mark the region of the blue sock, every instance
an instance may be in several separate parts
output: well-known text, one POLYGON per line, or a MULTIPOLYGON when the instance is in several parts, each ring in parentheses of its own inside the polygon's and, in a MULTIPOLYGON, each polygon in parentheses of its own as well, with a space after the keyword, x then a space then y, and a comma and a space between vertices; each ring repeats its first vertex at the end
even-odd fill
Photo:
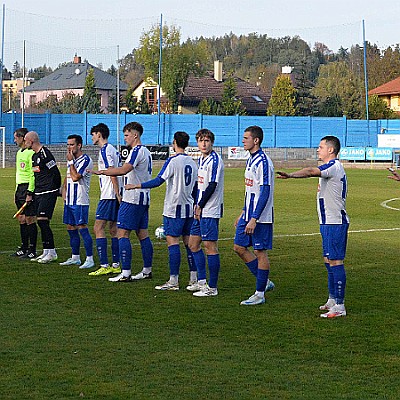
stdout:
POLYGON ((179 275, 181 256, 180 248, 179 244, 175 244, 177 245, 172 245, 168 247, 169 259, 170 276, 171 275, 179 275))
POLYGON ((116 237, 112 237, 111 240, 112 262, 117 263, 120 261, 119 252, 119 245, 118 238, 116 237))
POLYGON ((96 238, 96 246, 101 265, 105 265, 108 264, 107 245, 107 238, 96 238))
POLYGON ((72 251, 72 255, 80 255, 80 237, 78 231, 79 230, 68 230, 68 233, 70 237, 70 244, 72 251))
POLYGON ((346 279, 346 274, 345 269, 343 263, 342 265, 334 266, 331 267, 334 277, 335 293, 336 303, 339 304, 343 304, 344 302, 345 295, 346 279))
POLYGON ((140 241, 141 248, 143 261, 144 265, 144 268, 150 268, 152 267, 153 257, 153 246, 151 241, 149 237, 146 238, 140 241))
POLYGON ((93 256, 93 240, 91 236, 88 228, 82 228, 84 229, 79 229, 80 234, 82 237, 84 244, 84 245, 86 252, 86 256, 93 256))
POLYGON ((197 271, 197 270, 194 259, 193 254, 189 247, 190 246, 185 246, 187 254, 187 259, 190 272, 191 271, 197 271))
POLYGON ((209 270, 209 287, 213 288, 217 288, 218 279, 220 268, 220 258, 219 254, 214 254, 216 255, 208 255, 207 258, 209 270))
POLYGON ((263 292, 265 291, 268 279, 269 274, 269 270, 266 270, 258 269, 257 273, 256 286, 256 291, 263 292))
POLYGON ((122 269, 129 270, 131 270, 132 253, 132 249, 131 244, 129 238, 120 238, 119 240, 119 244, 120 258, 122 266, 122 269))
POLYGON ((257 277, 258 271, 258 259, 256 258, 250 262, 246 263, 247 266, 251 273, 256 277, 257 277))
POLYGON ((204 253, 202 249, 201 249, 197 252, 192 252, 193 257, 194 259, 198 274, 198 280, 206 280, 206 262, 204 253))
POLYGON ((325 263, 328 275, 327 278, 328 284, 329 298, 335 298, 335 292, 334 277, 333 273, 332 268, 329 263, 325 263))

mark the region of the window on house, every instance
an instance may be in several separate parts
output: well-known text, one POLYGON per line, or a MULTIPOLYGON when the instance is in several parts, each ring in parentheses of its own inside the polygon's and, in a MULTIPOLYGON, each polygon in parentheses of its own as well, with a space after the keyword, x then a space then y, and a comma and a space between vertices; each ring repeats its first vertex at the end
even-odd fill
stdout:
POLYGON ((36 104, 37 100, 37 96, 35 95, 30 95, 30 106, 34 106, 32 105, 36 104))
POLYGON ((156 105, 157 101, 157 88, 145 88, 143 92, 147 103, 149 104, 150 108, 152 108, 156 105))
POLYGON ((255 95, 251 97, 253 98, 253 99, 258 102, 263 102, 263 101, 259 96, 255 95))

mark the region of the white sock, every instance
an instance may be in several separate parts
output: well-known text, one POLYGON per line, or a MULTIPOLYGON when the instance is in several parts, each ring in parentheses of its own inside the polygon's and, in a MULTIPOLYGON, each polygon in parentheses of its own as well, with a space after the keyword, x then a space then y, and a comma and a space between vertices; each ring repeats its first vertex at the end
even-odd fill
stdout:
POLYGON ((128 277, 131 276, 131 269, 127 270, 129 269, 123 269, 122 272, 124 277, 128 277))
POLYGON ((75 261, 79 260, 80 262, 80 255, 72 255, 71 259, 75 261))
POLYGON ((93 256, 87 256, 86 259, 86 261, 92 261, 93 263, 94 259, 93 261, 93 256))
POLYGON ((170 277, 169 282, 174 285, 177 284, 178 284, 178 282, 179 276, 177 275, 170 275, 170 277))
POLYGON ((195 282, 193 281, 197 281, 197 271, 190 271, 190 281, 195 282))
POLYGON ((147 268, 143 268, 142 273, 147 275, 151 273, 152 271, 152 267, 145 267, 147 268))

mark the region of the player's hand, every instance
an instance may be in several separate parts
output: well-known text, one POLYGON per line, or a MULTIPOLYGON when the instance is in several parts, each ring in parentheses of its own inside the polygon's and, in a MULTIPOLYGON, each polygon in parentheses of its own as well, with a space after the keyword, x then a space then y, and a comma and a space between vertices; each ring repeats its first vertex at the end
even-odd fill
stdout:
POLYGON ((243 210, 242 212, 236 219, 234 223, 234 227, 236 228, 239 222, 239 221, 241 218, 243 214, 243 210))
POLYGON ((278 174, 277 178, 280 179, 289 179, 290 177, 291 176, 287 173, 282 171, 277 171, 277 176, 278 174))
POLYGON ((141 185, 137 184, 126 184, 124 187, 125 191, 126 190, 141 189, 141 185))
POLYGON ((249 235, 251 235, 253 234, 256 227, 256 220, 255 218, 251 218, 249 222, 247 224, 245 228, 245 233, 249 235))
POLYGON ((194 209, 194 219, 199 220, 200 220, 201 216, 202 209, 197 205, 196 205, 194 209))
POLYGON ((32 202, 33 199, 32 195, 27 195, 26 198, 26 202, 28 203, 32 202))
POLYGON ((400 175, 392 168, 387 168, 392 174, 393 175, 389 175, 388 178, 391 179, 398 181, 400 181, 400 175))
POLYGON ((86 171, 91 174, 98 175, 103 175, 103 171, 99 170, 99 171, 87 169, 86 171))

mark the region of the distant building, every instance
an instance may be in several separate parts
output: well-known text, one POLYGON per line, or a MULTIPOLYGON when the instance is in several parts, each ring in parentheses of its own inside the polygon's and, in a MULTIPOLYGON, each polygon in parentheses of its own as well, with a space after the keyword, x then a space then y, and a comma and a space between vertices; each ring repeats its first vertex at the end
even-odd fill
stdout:
MULTIPOLYGON (((214 73, 210 72, 206 76, 198 77, 192 75, 188 78, 179 103, 179 109, 182 114, 187 114, 196 113, 200 102, 204 99, 212 99, 218 102, 222 100, 224 85, 224 79, 222 69, 222 61, 214 61, 214 73)), ((266 115, 267 106, 271 96, 265 92, 259 87, 251 84, 237 77, 234 77, 237 87, 237 99, 240 99, 246 110, 246 114, 251 115, 266 115)))
MULTIPOLYGON (((23 86, 24 78, 17 78, 15 79, 8 79, 2 81, 2 90, 6 106, 5 104, 3 108, 4 109, 6 108, 10 110, 16 106, 19 110, 20 105, 18 93, 22 92, 23 86), (18 101, 15 104, 14 100, 18 101)), ((34 82, 34 79, 30 78, 25 78, 25 88, 34 82)))
MULTIPOLYGON (((222 100, 224 85, 224 79, 222 69, 222 62, 216 61, 214 64, 214 73, 210 72, 204 76, 198 77, 191 75, 188 78, 184 89, 179 99, 178 112, 184 114, 192 114, 197 113, 200 102, 204 99, 212 99, 218 102, 222 100)), ((260 88, 245 81, 239 78, 234 77, 237 87, 237 98, 241 100, 243 105, 246 109, 247 115, 266 115, 266 111, 270 96, 260 88)), ((150 78, 139 80, 133 87, 133 94, 139 102, 143 94, 153 113, 157 111, 157 103, 158 99, 157 88, 157 83, 150 78)), ((164 111, 168 110, 168 101, 165 94, 161 88, 161 110, 164 111)))
POLYGON ((395 79, 373 89, 368 92, 369 95, 376 95, 380 98, 385 101, 389 108, 396 112, 400 114, 400 77, 395 79))
MULTIPOLYGON (((83 95, 87 75, 89 70, 93 69, 94 73, 96 93, 100 99, 101 108, 102 112, 108 113, 109 99, 112 93, 116 93, 117 82, 117 78, 93 66, 87 62, 81 62, 81 57, 75 56, 72 62, 56 70, 47 76, 35 82, 25 89, 25 101, 24 99, 25 108, 34 107, 36 103, 43 101, 50 96, 54 96, 59 100, 67 93, 72 93, 76 95, 83 95)), ((120 80, 119 85, 121 94, 127 93, 128 85, 120 80)))

